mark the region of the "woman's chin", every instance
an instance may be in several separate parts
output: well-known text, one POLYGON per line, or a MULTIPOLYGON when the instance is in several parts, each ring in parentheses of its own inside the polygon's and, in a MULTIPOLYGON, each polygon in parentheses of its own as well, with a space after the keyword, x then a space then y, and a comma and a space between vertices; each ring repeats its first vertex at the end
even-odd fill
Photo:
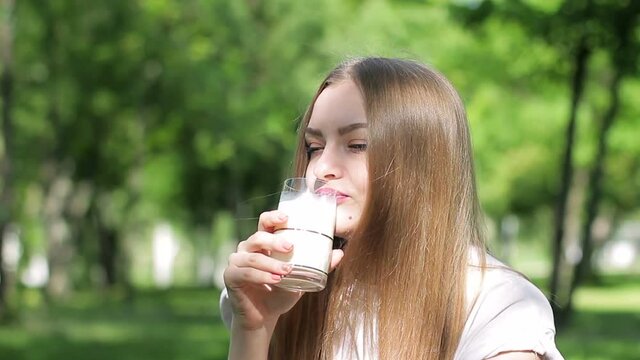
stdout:
POLYGON ((340 237, 345 239, 349 239, 355 228, 354 226, 343 226, 337 225, 334 234, 336 237, 340 237))
POLYGON ((354 231, 358 225, 359 217, 358 213, 354 211, 350 209, 344 209, 338 208, 338 210, 336 218, 335 235, 343 238, 348 239, 354 231), (352 211, 344 211, 346 210, 350 210, 352 211))

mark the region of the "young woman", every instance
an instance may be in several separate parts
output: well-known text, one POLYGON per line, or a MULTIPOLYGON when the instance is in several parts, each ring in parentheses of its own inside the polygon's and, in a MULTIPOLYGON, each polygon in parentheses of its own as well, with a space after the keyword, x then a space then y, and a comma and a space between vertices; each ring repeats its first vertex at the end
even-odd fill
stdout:
POLYGON ((222 315, 231 330, 230 359, 563 359, 554 343, 555 330, 550 306, 541 292, 527 280, 486 253, 475 184, 469 129, 462 102, 452 85, 440 74, 417 62, 397 59, 367 58, 347 62, 334 69, 322 83, 301 123, 294 175, 327 180, 329 187, 339 193, 335 234, 341 238, 341 249, 334 250, 327 289, 317 293, 288 292, 272 286, 291 270, 289 266, 268 256, 271 252, 290 252, 293 246, 273 234, 274 227, 286 224, 287 217, 276 210, 260 215, 257 232, 239 245, 237 251, 231 255, 224 275, 226 288, 221 297, 222 315))

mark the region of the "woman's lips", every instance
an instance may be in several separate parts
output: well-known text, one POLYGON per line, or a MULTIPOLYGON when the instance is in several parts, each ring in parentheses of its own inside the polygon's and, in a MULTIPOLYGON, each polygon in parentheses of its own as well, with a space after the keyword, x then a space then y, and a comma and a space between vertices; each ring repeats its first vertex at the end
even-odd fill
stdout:
POLYGON ((336 202, 339 206, 342 202, 343 203, 346 201, 350 198, 348 195, 341 192, 337 190, 324 187, 326 188, 321 188, 316 191, 317 194, 333 195, 334 193, 336 197, 336 202))
POLYGON ((336 195, 336 201, 337 205, 339 205, 343 203, 349 199, 349 196, 347 195, 342 194, 340 195, 336 195))

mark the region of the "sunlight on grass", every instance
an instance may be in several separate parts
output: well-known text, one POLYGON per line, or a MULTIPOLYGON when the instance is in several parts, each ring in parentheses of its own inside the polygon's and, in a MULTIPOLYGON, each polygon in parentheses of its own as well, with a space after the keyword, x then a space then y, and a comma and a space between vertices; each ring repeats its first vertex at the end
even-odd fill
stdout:
MULTIPOLYGON (((575 295, 575 303, 578 309, 591 311, 592 310, 600 311, 605 309, 608 311, 626 311, 640 313, 640 278, 635 282, 630 282, 629 284, 619 285, 615 287, 609 287, 604 289, 601 287, 587 287, 578 289, 575 295)), ((640 334, 640 329, 637 330, 640 334)))
MULTIPOLYGON (((180 289, 167 291, 147 290, 137 292, 132 298, 128 299, 118 293, 102 294, 87 292, 75 294, 69 302, 48 307, 34 308, 31 303, 25 305, 20 324, 0 326, 0 359, 30 360, 45 359, 115 359, 132 360, 137 359, 172 360, 219 360, 226 359, 228 336, 218 316, 217 303, 219 292, 211 289, 180 289)), ((27 292, 24 297, 34 298, 34 294, 27 292)))
MULTIPOLYGON (((0 326, 0 359, 27 360, 51 359, 134 360, 142 359, 165 360, 221 360, 227 358, 228 334, 218 315, 218 291, 210 289, 185 289, 157 290, 138 290, 130 299, 120 294, 78 293, 67 303, 48 307, 34 307, 36 301, 25 304, 18 323, 0 326)), ((576 294, 576 313, 570 325, 558 332, 557 341, 558 347, 567 360, 627 360, 637 359, 640 352, 640 282, 638 277, 604 277, 602 285, 579 288, 576 294)), ((26 294, 32 298, 36 295, 26 294)))
POLYGON ((596 286, 586 286, 577 290, 575 296, 576 312, 570 325, 558 334, 558 346, 567 359, 587 360, 634 360, 640 358, 640 279, 636 277, 610 277, 604 279, 604 284, 596 286))
POLYGON ((63 328, 61 329, 69 340, 80 342, 100 341, 117 343, 118 342, 123 342, 135 338, 140 335, 140 329, 135 326, 127 326, 129 325, 106 320, 104 321, 94 321, 91 323, 75 322, 69 322, 65 323, 63 328))

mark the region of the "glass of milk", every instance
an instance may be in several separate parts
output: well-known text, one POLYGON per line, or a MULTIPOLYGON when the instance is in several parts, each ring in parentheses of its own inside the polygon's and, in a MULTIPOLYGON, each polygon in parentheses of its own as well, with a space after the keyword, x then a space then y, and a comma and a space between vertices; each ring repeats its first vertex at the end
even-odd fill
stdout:
POLYGON ((293 266, 291 273, 285 276, 276 286, 287 290, 313 292, 325 289, 331 258, 336 217, 336 196, 334 191, 322 187, 327 183, 321 180, 309 180, 305 178, 293 178, 285 180, 280 199, 278 209, 288 215, 288 220, 285 227, 276 229, 275 234, 293 244, 293 251, 286 253, 272 252, 271 257, 289 263, 293 266))

